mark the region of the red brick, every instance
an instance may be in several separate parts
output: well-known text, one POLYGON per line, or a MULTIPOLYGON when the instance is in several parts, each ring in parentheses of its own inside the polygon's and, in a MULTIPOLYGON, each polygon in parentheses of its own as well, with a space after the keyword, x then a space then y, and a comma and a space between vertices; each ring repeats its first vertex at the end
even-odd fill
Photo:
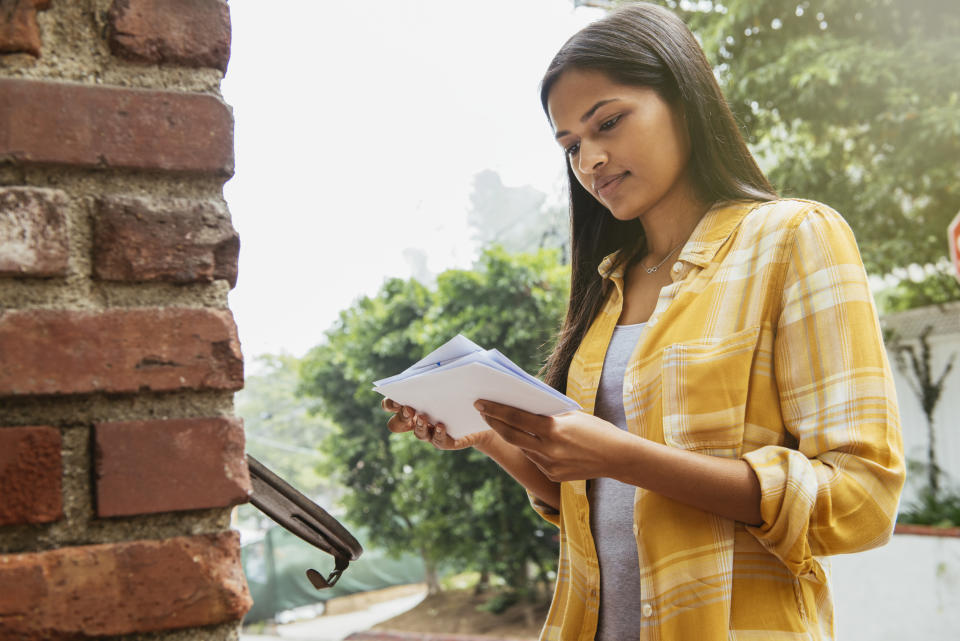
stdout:
POLYGON ((66 195, 58 190, 21 187, 0 187, 0 276, 57 276, 66 274, 68 266, 69 246, 68 231, 64 209, 66 205, 66 195))
POLYGON ((18 79, 0 79, 0 159, 32 164, 60 164, 96 168, 115 167, 200 172, 229 176, 234 169, 232 113, 222 101, 209 95, 163 91, 118 88, 18 79))
POLYGON ((238 621, 249 609, 252 603, 241 566, 239 540, 236 531, 217 534, 149 541, 138 541, 67 548, 33 553, 0 556, 0 639, 87 639, 102 636, 141 633, 238 621))
POLYGON ((244 436, 241 420, 234 418, 192 418, 188 419, 100 423, 95 428, 95 478, 98 516, 107 517, 230 506, 246 502, 251 488, 244 452, 244 436))
POLYGON ((229 10, 225 0, 114 0, 108 15, 108 37, 111 50, 117 56, 136 61, 158 64, 170 63, 192 67, 213 67, 225 72, 230 54, 231 32, 229 10))
POLYGON ((38 11, 49 8, 50 0, 0 0, 0 53, 28 53, 36 56, 40 55, 41 42, 36 15, 38 11))
POLYGON ((0 312, 0 396, 104 392, 127 393, 143 390, 166 391, 189 389, 212 390, 238 390, 243 385, 243 364, 235 325, 230 310, 181 308, 125 308, 99 311, 29 309, 0 312))
POLYGON ((177 200, 155 202, 147 199, 130 197, 109 197, 100 200, 94 227, 93 250, 94 275, 99 279, 117 281, 134 281, 209 282, 216 279, 227 279, 233 287, 236 283, 239 237, 231 224, 227 207, 221 203, 209 201, 177 200))
POLYGON ((61 434, 56 428, 44 426, 0 428, 0 503, 0 525, 45 523, 59 520, 62 516, 62 504, 61 483, 62 476, 61 455, 61 434))

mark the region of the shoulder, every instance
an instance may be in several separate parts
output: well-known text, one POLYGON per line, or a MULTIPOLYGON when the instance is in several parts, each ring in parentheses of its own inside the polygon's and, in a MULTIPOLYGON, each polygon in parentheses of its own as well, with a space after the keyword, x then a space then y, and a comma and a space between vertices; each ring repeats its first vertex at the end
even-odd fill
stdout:
POLYGON ((849 228, 846 222, 838 212, 826 204, 811 200, 795 198, 785 198, 757 203, 744 220, 744 224, 747 228, 762 231, 771 231, 778 230, 793 231, 802 226, 817 225, 837 225, 849 228))
POLYGON ((755 204, 743 219, 738 233, 740 244, 760 243, 768 247, 778 246, 782 250, 787 251, 798 244, 828 244, 832 242, 848 245, 855 244, 852 231, 846 220, 835 210, 826 204, 811 200, 795 198, 785 198, 755 204))

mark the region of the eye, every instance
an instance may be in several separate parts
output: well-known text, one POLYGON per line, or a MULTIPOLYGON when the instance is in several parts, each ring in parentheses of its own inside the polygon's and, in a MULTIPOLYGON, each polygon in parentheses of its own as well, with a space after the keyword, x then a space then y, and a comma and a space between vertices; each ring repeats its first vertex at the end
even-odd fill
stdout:
POLYGON ((565 147, 564 151, 567 156, 572 156, 576 154, 579 149, 580 143, 576 143, 566 148, 565 147))
POLYGON ((600 125, 599 130, 604 131, 611 129, 616 125, 622 116, 622 114, 618 114, 618 115, 605 121, 600 125))

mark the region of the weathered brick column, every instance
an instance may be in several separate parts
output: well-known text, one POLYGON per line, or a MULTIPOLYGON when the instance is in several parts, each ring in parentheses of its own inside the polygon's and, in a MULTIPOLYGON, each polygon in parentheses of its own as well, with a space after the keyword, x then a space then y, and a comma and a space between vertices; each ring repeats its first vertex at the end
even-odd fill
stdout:
POLYGON ((232 395, 243 383, 243 361, 226 293, 236 283, 239 242, 221 193, 233 170, 233 119, 218 90, 231 47, 229 13, 225 0, 0 0, 0 639, 237 639, 238 623, 251 604, 240 562, 238 536, 229 529, 229 507, 247 500, 250 484, 244 460, 243 425, 233 416, 232 395))

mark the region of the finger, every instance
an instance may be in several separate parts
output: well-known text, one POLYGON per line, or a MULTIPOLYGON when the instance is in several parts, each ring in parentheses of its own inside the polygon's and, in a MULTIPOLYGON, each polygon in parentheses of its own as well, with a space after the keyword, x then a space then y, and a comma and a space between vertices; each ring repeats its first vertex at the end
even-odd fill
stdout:
POLYGON ((426 428, 426 440, 433 442, 436 430, 436 426, 431 420, 428 415, 424 414, 419 414, 426 428))
POLYGON ((435 447, 441 448, 449 445, 448 441, 449 437, 446 432, 446 427, 444 423, 438 423, 435 428, 433 434, 432 441, 435 447))
POLYGON ((543 443, 539 438, 520 429, 514 427, 489 415, 481 414, 485 422, 507 442, 523 449, 537 450, 542 447, 543 443))
POLYGON ((551 461, 550 459, 540 452, 535 450, 521 448, 522 453, 542 471, 546 472, 546 468, 550 467, 551 461))
POLYGON ((398 414, 394 414, 388 421, 387 426, 390 431, 394 433, 398 433, 407 432, 413 429, 413 424, 408 420, 404 419, 398 414))
POLYGON ((414 432, 418 439, 428 441, 432 440, 434 430, 433 429, 433 425, 431 424, 427 415, 418 413, 413 418, 414 426, 414 432))
POLYGON ((512 406, 505 405, 484 399, 475 402, 475 407, 484 415, 489 416, 506 424, 538 436, 545 435, 552 424, 552 417, 535 414, 512 406))
POLYGON ((413 419, 413 428, 414 434, 418 439, 423 440, 428 440, 427 435, 427 431, 426 424, 418 417, 413 419))
POLYGON ((385 411, 394 412, 398 412, 402 406, 391 399, 385 397, 381 402, 381 406, 385 411))
POLYGON ((552 481, 558 481, 563 480, 555 473, 552 461, 538 452, 532 450, 520 449, 523 453, 546 477, 552 481))

